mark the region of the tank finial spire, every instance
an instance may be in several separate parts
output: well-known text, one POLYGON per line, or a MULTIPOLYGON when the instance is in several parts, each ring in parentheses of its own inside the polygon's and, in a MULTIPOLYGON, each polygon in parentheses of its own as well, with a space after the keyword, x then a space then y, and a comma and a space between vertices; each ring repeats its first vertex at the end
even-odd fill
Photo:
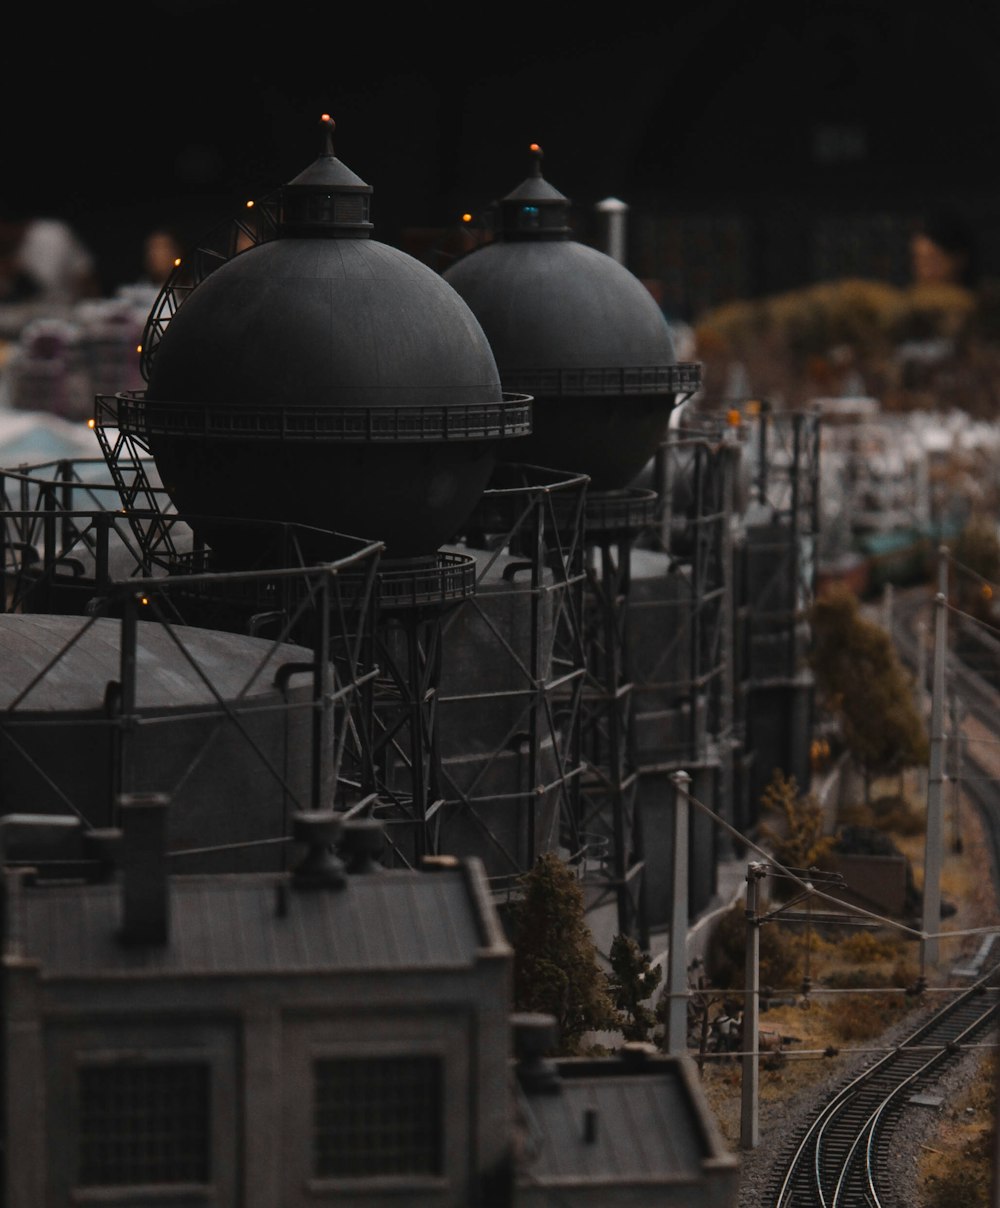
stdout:
POLYGON ((541 167, 541 163, 543 156, 543 152, 541 146, 536 143, 531 143, 529 149, 532 159, 532 165, 531 176, 540 178, 542 174, 541 167))
POLYGON ((336 124, 330 114, 325 113, 321 115, 321 122, 325 129, 325 134, 326 146, 325 150, 327 155, 334 156, 333 138, 333 134, 335 130, 336 124))

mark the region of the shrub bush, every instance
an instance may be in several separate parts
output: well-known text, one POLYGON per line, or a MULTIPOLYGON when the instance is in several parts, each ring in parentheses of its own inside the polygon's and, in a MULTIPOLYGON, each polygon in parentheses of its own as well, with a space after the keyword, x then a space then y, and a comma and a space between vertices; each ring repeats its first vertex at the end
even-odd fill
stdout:
POLYGON ((828 1008, 832 1030, 839 1039, 845 1041, 866 1041, 874 1038, 897 1021, 908 1007, 908 1001, 902 993, 866 994, 838 996, 837 1001, 828 1008))
POLYGON ((838 955, 847 960, 862 964, 893 960, 899 955, 901 942, 897 936, 877 936, 870 931, 859 931, 845 937, 837 946, 838 955))
MULTIPOLYGON (((743 989, 744 980, 748 924, 743 906, 737 903, 720 918, 712 935, 706 956, 706 969, 712 985, 725 989, 743 989)), ((760 928, 760 985, 777 991, 789 988, 799 980, 799 941, 779 924, 765 925, 760 928)))
POLYGON ((878 828, 902 836, 922 834, 925 828, 924 818, 908 799, 899 795, 889 795, 877 798, 872 805, 872 815, 874 823, 878 828))
POLYGON ((559 1053, 572 1056, 579 1053, 587 1031, 618 1027, 619 1018, 609 995, 607 978, 599 966, 597 951, 585 919, 583 893, 571 869, 552 852, 541 855, 531 870, 521 878, 523 894, 512 910, 515 1002, 517 1010, 552 1014, 559 1024, 559 1053))

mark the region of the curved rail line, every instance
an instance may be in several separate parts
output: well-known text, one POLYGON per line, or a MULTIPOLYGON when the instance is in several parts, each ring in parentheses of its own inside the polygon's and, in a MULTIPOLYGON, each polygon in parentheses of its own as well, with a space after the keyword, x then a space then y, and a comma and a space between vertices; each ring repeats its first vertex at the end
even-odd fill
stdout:
MULTIPOLYGON (((885 1167, 888 1139, 914 1092, 933 1083, 966 1046, 976 1041, 997 1019, 1000 1008, 1000 964, 933 1015, 895 1049, 838 1090, 791 1142, 767 1201, 776 1208, 877 1208, 895 1201, 885 1167)), ((970 669, 953 660, 950 671, 968 710, 993 726, 1000 711, 1000 694, 970 669)), ((985 771, 963 785, 980 807, 993 857, 994 880, 1000 869, 1000 814, 997 791, 985 771)), ((928 601, 927 595, 914 593, 903 603, 896 637, 902 658, 914 668, 917 663, 913 621, 928 601)))
POLYGON ((896 1048, 839 1090, 812 1120, 797 1141, 769 1200, 776 1208, 876 1208, 888 1202, 880 1191, 882 1143, 915 1091, 931 1083, 958 1056, 964 1046, 973 1042, 994 1022, 1000 1009, 1000 966, 996 967, 917 1029, 896 1048))

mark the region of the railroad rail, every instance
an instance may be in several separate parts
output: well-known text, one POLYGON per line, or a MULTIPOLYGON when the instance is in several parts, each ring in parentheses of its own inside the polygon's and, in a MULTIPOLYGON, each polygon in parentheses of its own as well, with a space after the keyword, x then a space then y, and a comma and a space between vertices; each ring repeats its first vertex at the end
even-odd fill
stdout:
MULTIPOLYGON (((880 1208, 900 1201, 892 1186, 886 1162, 892 1130, 916 1093, 931 1086, 967 1047, 980 1041, 990 1028, 995 1028, 1000 1007, 1000 968, 998 964, 930 1017, 890 1052, 840 1088, 791 1140, 773 1178, 766 1202, 774 1208, 880 1208)), ((992 855, 994 883, 1000 869, 1000 814, 996 770, 982 766, 972 752, 967 757, 970 774, 962 786, 979 809, 992 855)), ((948 671, 968 713, 994 731, 1000 711, 1000 693, 972 669, 952 657, 948 671)), ((893 635, 902 658, 913 669, 922 664, 917 655, 916 619, 931 601, 926 589, 905 594, 900 602, 893 635)))
POLYGON ((933 1083, 967 1046, 976 1042, 996 1020, 1000 1005, 1000 966, 996 967, 940 1010, 891 1051, 835 1093, 795 1140, 767 1202, 777 1208, 881 1208, 895 1202, 884 1164, 886 1138, 914 1093, 933 1083))

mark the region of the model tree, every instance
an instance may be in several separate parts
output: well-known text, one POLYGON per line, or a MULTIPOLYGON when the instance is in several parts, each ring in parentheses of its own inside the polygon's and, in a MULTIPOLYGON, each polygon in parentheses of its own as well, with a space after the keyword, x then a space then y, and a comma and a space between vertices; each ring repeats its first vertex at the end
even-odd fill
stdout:
POLYGON ((956 541, 953 553, 957 569, 956 593, 959 605, 978 619, 995 624, 993 611, 994 586, 1000 577, 1000 545, 995 521, 987 516, 972 516, 956 541))
POLYGON ((531 870, 521 878, 522 895, 512 909, 516 1009, 553 1014, 559 1025, 561 1054, 574 1055, 580 1052, 584 1036, 590 1031, 618 1027, 618 1020, 609 992, 608 981, 598 962, 597 951, 584 916, 584 897, 572 870, 552 852, 540 856, 531 870))
POLYGON ((620 1028, 626 1041, 648 1041, 657 1019, 653 1008, 646 1003, 660 982, 662 975, 661 969, 653 964, 649 953, 642 951, 634 939, 620 933, 613 941, 610 954, 611 971, 609 985, 614 1004, 621 1016, 620 1028))
POLYGON ((813 794, 800 794, 796 779, 776 769, 761 798, 762 811, 776 820, 772 823, 766 820, 761 823, 761 835, 771 844, 776 860, 785 867, 803 869, 822 866, 834 843, 834 836, 825 834, 825 822, 822 807, 813 794))
POLYGON ((918 712, 912 685, 885 630, 861 617, 856 597, 849 589, 837 586, 816 601, 810 613, 813 636, 812 665, 821 702, 838 717, 844 743, 864 773, 866 804, 870 796, 871 779, 877 775, 891 775, 928 760, 928 739, 918 712))

